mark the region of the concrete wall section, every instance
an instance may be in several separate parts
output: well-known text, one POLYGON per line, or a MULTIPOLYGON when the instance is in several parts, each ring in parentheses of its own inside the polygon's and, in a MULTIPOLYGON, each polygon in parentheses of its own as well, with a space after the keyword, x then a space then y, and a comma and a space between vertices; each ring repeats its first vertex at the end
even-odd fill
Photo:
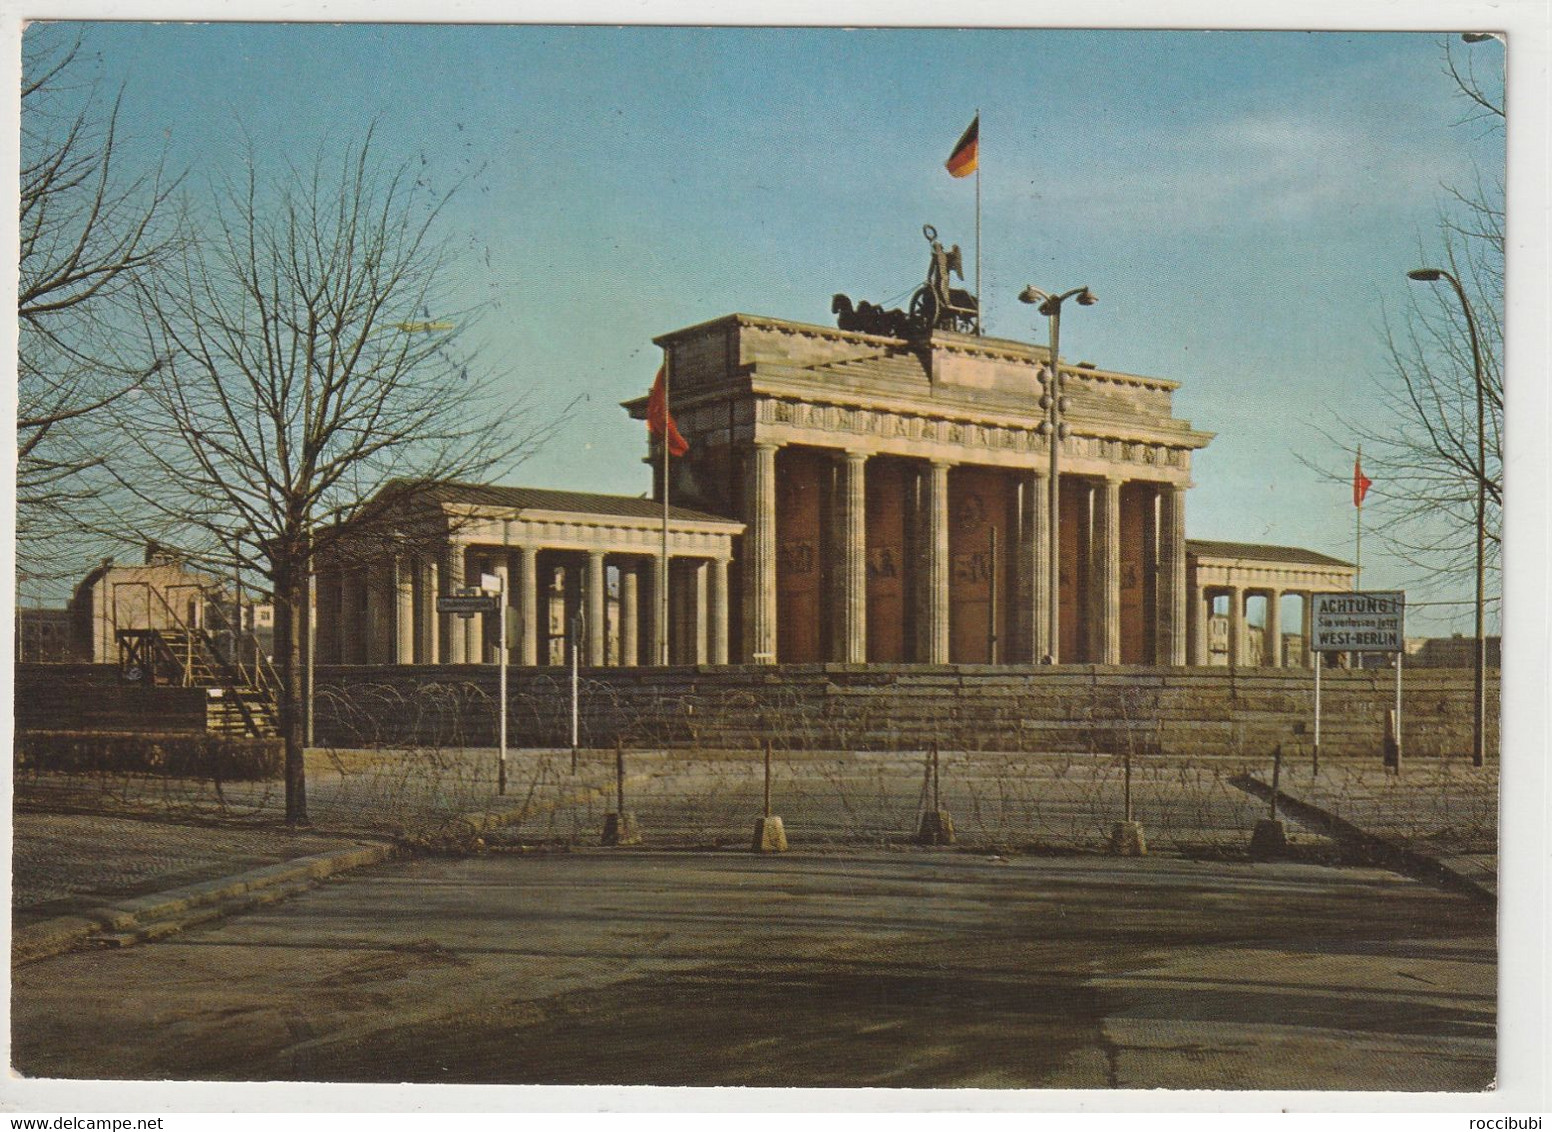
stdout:
MULTIPOLYGON (((582 716, 585 743, 609 747, 617 736, 632 745, 756 748, 762 739, 810 749, 915 750, 934 739, 951 748, 1092 754, 1124 753, 1262 759, 1280 742, 1289 758, 1307 757, 1313 726, 1313 673, 1301 670, 1007 666, 784 666, 777 681, 768 666, 588 669, 583 674, 582 716)), ((363 739, 332 714, 340 703, 361 703, 379 741, 396 744, 454 741, 474 747, 493 743, 496 674, 490 669, 389 667, 320 669, 318 686, 335 692, 319 698, 320 741, 348 745, 363 739), (455 725, 426 706, 433 702, 484 704, 488 710, 463 709, 455 725)), ((1472 720, 1470 670, 1432 670, 1405 673, 1403 713, 1404 757, 1469 757, 1472 720)), ((1386 711, 1394 705, 1394 673, 1328 670, 1323 675, 1322 757, 1381 759, 1386 711)), ((516 746, 563 746, 569 721, 569 673, 562 669, 514 669, 511 674, 511 725, 516 746)), ((1489 751, 1498 747, 1498 683, 1494 672, 1489 683, 1489 751)))

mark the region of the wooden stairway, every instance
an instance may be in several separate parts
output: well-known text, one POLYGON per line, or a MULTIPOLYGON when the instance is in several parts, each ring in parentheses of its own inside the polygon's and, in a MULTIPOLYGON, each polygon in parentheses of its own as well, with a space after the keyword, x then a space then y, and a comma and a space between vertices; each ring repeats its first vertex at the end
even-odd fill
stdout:
MULTIPOLYGON (((126 680, 149 686, 161 684, 207 689, 206 727, 212 733, 258 737, 279 736, 278 678, 250 635, 223 632, 228 652, 224 655, 215 635, 202 626, 189 626, 165 600, 160 601, 167 627, 116 629, 120 671, 126 680)), ((210 607, 219 610, 219 603, 212 603, 210 607)))

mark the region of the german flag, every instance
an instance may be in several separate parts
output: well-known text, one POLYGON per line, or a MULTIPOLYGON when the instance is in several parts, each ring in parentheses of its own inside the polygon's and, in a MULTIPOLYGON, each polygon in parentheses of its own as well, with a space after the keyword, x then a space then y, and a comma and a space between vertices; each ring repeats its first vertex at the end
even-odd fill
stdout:
POLYGON ((979 118, 978 113, 959 140, 945 166, 949 173, 956 178, 962 178, 976 172, 978 168, 978 132, 979 118))

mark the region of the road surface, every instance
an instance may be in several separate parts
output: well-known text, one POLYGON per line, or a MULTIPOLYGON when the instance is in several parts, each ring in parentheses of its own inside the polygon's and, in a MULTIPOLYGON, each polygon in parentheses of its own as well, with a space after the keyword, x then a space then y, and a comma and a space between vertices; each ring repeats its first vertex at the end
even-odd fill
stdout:
POLYGON ((13 1065, 28 1077, 672 1085, 1479 1090, 1494 1078, 1495 930, 1492 907, 1379 870, 1152 858, 1000 857, 943 850, 753 856, 742 852, 593 851, 421 859, 363 870, 284 903, 135 949, 67 954, 13 971, 13 1065))

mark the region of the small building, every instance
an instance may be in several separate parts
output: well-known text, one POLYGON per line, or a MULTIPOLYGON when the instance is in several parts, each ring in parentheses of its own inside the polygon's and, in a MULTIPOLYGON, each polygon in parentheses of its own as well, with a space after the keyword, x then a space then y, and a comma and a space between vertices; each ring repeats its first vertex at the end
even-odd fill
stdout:
POLYGON ((728 571, 743 524, 688 508, 670 507, 666 525, 668 601, 661 601, 665 525, 662 505, 643 498, 506 486, 446 484, 410 493, 371 528, 343 534, 318 565, 317 659, 324 664, 494 664, 499 658, 499 622, 493 614, 437 614, 436 598, 479 587, 483 576, 495 577, 508 594, 510 662, 523 665, 563 663, 573 642, 587 665, 673 663, 728 663, 728 571))
POLYGON ((71 648, 77 657, 90 663, 111 664, 119 662, 118 629, 176 631, 221 625, 220 611, 211 607, 232 599, 217 577, 189 569, 183 557, 154 543, 149 545, 142 565, 118 566, 109 558, 89 573, 77 586, 67 608, 70 625, 71 648))
POLYGON ((1312 666, 1313 594, 1352 591, 1357 568, 1339 559, 1300 548, 1188 539, 1186 543, 1186 575, 1190 598, 1190 656, 1192 664, 1255 667, 1312 666), (1283 632, 1285 614, 1298 617, 1298 631, 1283 632), (1297 612, 1287 607, 1297 602, 1297 612))

